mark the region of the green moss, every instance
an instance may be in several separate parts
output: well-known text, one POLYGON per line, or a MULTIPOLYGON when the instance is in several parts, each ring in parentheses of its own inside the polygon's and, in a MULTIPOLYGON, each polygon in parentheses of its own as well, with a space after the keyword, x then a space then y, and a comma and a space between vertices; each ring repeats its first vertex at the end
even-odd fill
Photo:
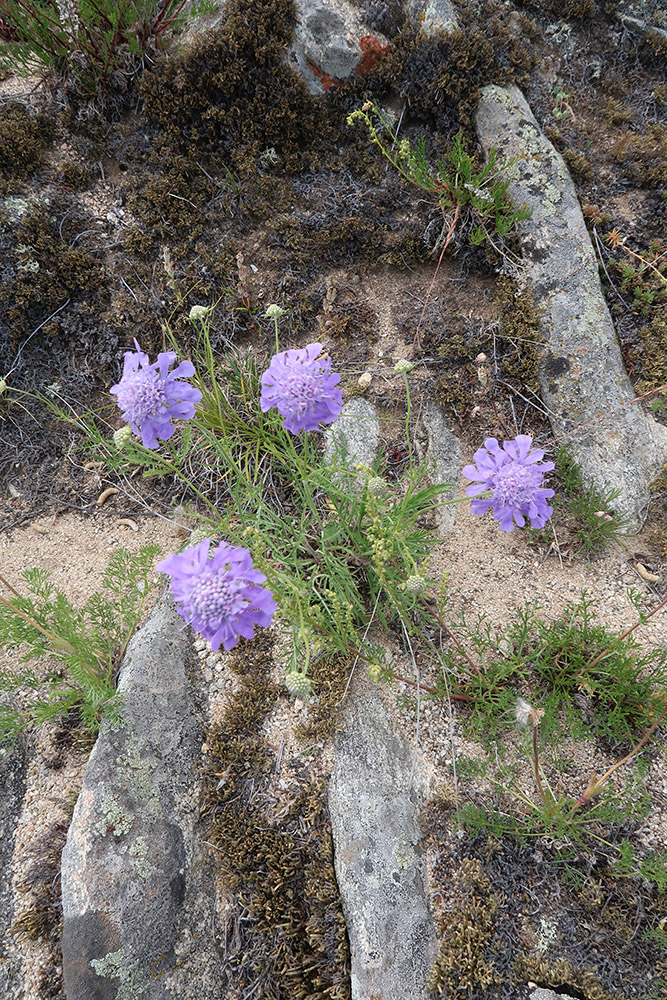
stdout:
POLYGON ((539 955, 521 955, 515 965, 515 974, 519 980, 530 980, 545 988, 556 988, 560 992, 576 991, 576 995, 584 1000, 624 1000, 624 995, 617 992, 611 993, 604 989, 599 978, 592 970, 584 968, 575 968, 565 959, 551 961, 539 955))
POLYGON ((471 991, 488 990, 496 981, 493 966, 487 957, 493 934, 496 914, 499 906, 499 896, 491 891, 491 883, 478 860, 467 858, 447 872, 437 870, 437 897, 440 903, 437 917, 440 941, 438 954, 430 976, 429 989, 446 997, 463 994, 470 995, 471 991))
POLYGON ((37 170, 43 161, 43 155, 54 134, 54 126, 51 118, 31 113, 24 105, 17 102, 10 101, 0 109, 0 196, 21 188, 19 184, 37 170))
POLYGON ((593 169, 585 154, 568 148, 564 150, 562 154, 571 173, 576 180, 583 180, 590 179, 593 175, 593 169))
POLYGON ((232 920, 238 921, 238 940, 235 948, 227 951, 225 970, 239 991, 252 991, 261 987, 261 996, 274 1000, 281 996, 304 1000, 317 997, 345 1000, 349 997, 349 960, 344 923, 333 866, 333 849, 326 810, 324 786, 302 775, 289 793, 283 792, 277 804, 270 780, 275 769, 275 756, 268 748, 260 728, 279 694, 269 679, 272 668, 270 633, 265 633, 237 650, 230 666, 239 676, 239 687, 230 701, 224 722, 207 734, 210 758, 205 813, 211 823, 217 874, 228 895, 232 920))
POLYGON ((651 392, 667 384, 667 320, 664 316, 664 308, 665 300, 663 295, 657 312, 649 324, 641 327, 638 333, 638 343, 631 349, 631 359, 633 363, 635 374, 640 376, 635 382, 635 389, 638 396, 651 392))

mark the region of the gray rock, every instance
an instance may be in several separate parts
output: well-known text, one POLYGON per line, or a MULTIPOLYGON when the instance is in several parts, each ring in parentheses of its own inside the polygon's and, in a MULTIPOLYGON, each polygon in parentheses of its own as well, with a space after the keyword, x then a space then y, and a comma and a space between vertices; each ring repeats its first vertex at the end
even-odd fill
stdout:
MULTIPOLYGON (((428 440, 426 460, 432 469, 430 476, 432 484, 444 485, 448 484, 452 486, 452 498, 458 490, 460 482, 462 462, 460 441, 453 433, 440 406, 434 402, 427 402, 421 418, 428 440)), ((458 503, 444 504, 448 497, 444 493, 440 498, 441 505, 437 513, 438 527, 441 535, 446 536, 454 527, 458 503)))
MULTIPOLYGON (((364 50, 359 40, 372 35, 368 27, 361 19, 359 11, 347 0, 297 0, 297 21, 293 41, 288 51, 288 61, 304 78, 312 93, 321 94, 337 82, 347 78, 362 65, 364 50)), ((381 45, 389 45, 384 36, 374 36, 381 45)))
POLYGON ((376 411, 370 402, 362 397, 355 397, 344 405, 340 417, 325 432, 325 459, 330 463, 334 461, 337 446, 344 443, 352 464, 359 463, 371 465, 377 453, 379 437, 379 421, 376 411))
POLYGON ((570 995, 564 994, 555 994, 552 990, 539 987, 533 990, 532 990, 529 996, 529 1000, 575 1000, 570 995))
MULTIPOLYGON (((617 15, 625 27, 637 31, 648 38, 654 38, 660 41, 667 41, 667 28, 658 26, 656 23, 652 23, 655 15, 648 21, 616 11, 617 15)), ((667 18, 667 13, 661 16, 667 18)))
POLYGON ((385 1000, 427 1000, 427 980, 436 952, 436 939, 426 899, 424 858, 420 844, 419 816, 422 794, 410 782, 413 756, 409 746, 382 701, 377 688, 365 680, 354 686, 344 715, 343 728, 336 741, 332 776, 329 791, 329 806, 334 844, 334 862, 350 941, 352 1000, 378 996, 385 1000))
POLYGON ((12 865, 16 826, 21 812, 25 791, 26 757, 23 743, 18 743, 12 747, 0 747, 0 997, 9 998, 19 996, 21 987, 21 965, 12 953, 7 954, 8 935, 14 916, 12 894, 12 865))
POLYGON ((198 825, 199 785, 193 778, 199 765, 202 737, 202 715, 192 674, 194 663, 191 642, 170 599, 163 599, 130 644, 122 666, 119 688, 123 695, 122 724, 104 726, 89 759, 62 858, 62 891, 64 922, 62 945, 65 988, 68 1000, 131 1000, 140 996, 147 1000, 163 1000, 214 995, 220 984, 212 935, 214 894, 204 862, 205 852, 198 825), (197 953, 186 946, 196 935, 197 953))
POLYGON ((454 5, 450 0, 408 0, 408 14, 412 26, 420 29, 427 38, 437 34, 446 34, 458 28, 459 24, 456 15, 454 5))
POLYGON ((589 238, 574 187, 562 157, 543 134, 520 90, 514 87, 506 89, 493 85, 484 88, 475 122, 480 142, 486 153, 494 145, 511 158, 519 157, 511 170, 509 194, 515 204, 528 204, 533 216, 519 225, 526 275, 541 316, 545 345, 539 368, 540 385, 556 439, 572 443, 585 476, 602 489, 614 488, 621 491, 615 509, 635 520, 647 500, 647 485, 667 458, 667 431, 643 412, 640 405, 630 403, 635 394, 624 366, 613 325, 601 288, 596 258, 589 238))

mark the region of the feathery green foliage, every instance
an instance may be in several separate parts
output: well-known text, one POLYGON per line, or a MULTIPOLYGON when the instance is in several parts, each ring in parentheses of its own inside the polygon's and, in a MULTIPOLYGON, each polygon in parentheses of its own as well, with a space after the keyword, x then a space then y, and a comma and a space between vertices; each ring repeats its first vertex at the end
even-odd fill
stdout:
POLYGON ((48 572, 35 567, 24 572, 26 595, 21 595, 5 581, 0 581, 11 591, 12 597, 0 597, 0 645, 9 650, 20 649, 22 663, 45 657, 45 665, 39 672, 34 669, 0 670, 0 740, 13 739, 25 728, 74 714, 82 729, 94 736, 104 715, 114 715, 117 708, 115 676, 129 641, 141 616, 146 599, 154 585, 149 576, 160 548, 147 544, 136 555, 120 548, 111 555, 102 581, 102 591, 93 594, 83 608, 78 609, 52 583, 48 572))

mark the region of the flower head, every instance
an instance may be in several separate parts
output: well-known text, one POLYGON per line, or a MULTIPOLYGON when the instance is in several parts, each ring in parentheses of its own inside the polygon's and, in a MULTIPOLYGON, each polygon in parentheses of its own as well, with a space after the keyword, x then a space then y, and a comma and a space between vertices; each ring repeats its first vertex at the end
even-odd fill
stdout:
POLYGON ((412 370, 416 367, 416 363, 412 363, 405 358, 399 358, 396 362, 393 368, 393 372, 400 374, 406 374, 412 370))
POLYGON ((491 497, 472 501, 471 508, 474 514, 483 514, 492 509, 493 515, 500 523, 501 531, 512 531, 515 523, 523 528, 527 516, 534 528, 542 528, 553 513, 553 509, 546 502, 555 492, 542 486, 543 476, 554 468, 553 461, 539 464, 545 453, 538 449, 531 452, 532 437, 519 434, 514 441, 504 442, 502 449, 495 438, 487 438, 483 447, 474 454, 475 465, 466 465, 463 470, 463 475, 477 483, 466 488, 466 496, 473 497, 491 489, 491 497))
POLYGON ((149 449, 157 449, 159 440, 168 440, 175 431, 171 418, 191 419, 194 415, 195 405, 202 398, 199 390, 177 379, 190 377, 196 371, 190 361, 183 361, 172 372, 168 371, 177 359, 176 353, 171 351, 160 353, 156 362, 150 365, 148 356, 141 351, 135 338, 136 353, 126 352, 124 356, 124 369, 121 381, 109 390, 115 395, 124 420, 131 424, 135 434, 141 437, 143 446, 149 449))
POLYGON ((386 495, 388 487, 387 481, 378 476, 372 476, 368 481, 367 487, 370 495, 376 498, 381 498, 386 495))
POLYGON ((265 575, 254 569, 249 551, 243 548, 234 548, 223 541, 209 554, 212 540, 206 539, 180 553, 169 556, 156 565, 158 570, 171 576, 171 588, 180 614, 199 634, 209 641, 212 649, 217 650, 222 643, 226 651, 237 645, 239 635, 249 640, 253 638, 255 626, 268 627, 277 608, 271 592, 258 585, 266 581, 265 575))
POLYGON ((122 451, 127 445, 132 436, 132 428, 127 424, 125 424, 113 433, 113 441, 117 450, 122 451))
POLYGON ((407 578, 405 586, 408 593, 415 595, 422 593, 426 589, 427 583, 425 579, 421 575, 413 574, 407 578))
POLYGON ((213 310, 213 306, 193 305, 190 310, 188 318, 192 322, 203 321, 209 313, 213 310))
POLYGON ((285 310, 276 304, 272 302, 267 308, 264 314, 266 318, 271 318, 275 319, 279 318, 285 314, 285 310))
POLYGON ((286 671, 285 676, 285 685, 289 693, 294 696, 304 698, 312 694, 312 685, 306 674, 299 671, 286 671))
POLYGON ((260 407, 263 413, 274 406, 285 419, 282 426, 295 434, 302 430, 316 430, 321 422, 328 424, 336 420, 342 410, 342 394, 340 389, 334 388, 340 380, 340 375, 331 372, 331 358, 317 360, 322 348, 321 343, 310 343, 303 349, 286 351, 274 355, 268 369, 261 377, 260 407))

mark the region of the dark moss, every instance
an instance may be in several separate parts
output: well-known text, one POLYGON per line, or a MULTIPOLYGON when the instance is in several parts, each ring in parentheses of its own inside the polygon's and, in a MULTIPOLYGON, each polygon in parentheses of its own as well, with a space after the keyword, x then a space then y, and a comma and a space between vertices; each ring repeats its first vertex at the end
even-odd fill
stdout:
POLYGON ((275 770, 275 755, 268 747, 260 728, 279 695, 270 681, 272 634, 263 632, 252 643, 237 647, 230 666, 239 677, 239 687, 231 699, 224 722, 207 734, 210 761, 205 811, 211 823, 217 873, 227 893, 230 909, 228 917, 234 943, 225 954, 225 972, 234 995, 251 992, 273 1000, 314 1000, 319 997, 346 1000, 350 997, 348 944, 333 865, 333 849, 325 799, 325 786, 299 769, 283 764, 291 790, 276 798, 272 780, 275 770))
POLYGON ((21 103, 10 101, 0 109, 0 195, 19 189, 21 183, 39 168, 43 161, 44 152, 53 138, 55 129, 52 119, 47 116, 31 112, 21 103))
MULTIPOLYGON (((0 319, 3 314, 15 339, 33 329, 53 312, 67 304, 70 312, 76 303, 82 309, 97 310, 106 303, 107 295, 104 285, 104 269, 100 259, 76 242, 81 233, 92 228, 91 222, 62 203, 54 201, 47 206, 38 205, 29 209, 15 230, 8 256, 11 271, 0 308, 0 319)), ((69 312, 65 311, 59 317, 53 332, 58 333, 69 312)))
POLYGON ((62 957, 60 949, 60 939, 62 928, 62 903, 60 887, 61 854, 66 842, 68 826, 72 815, 77 795, 77 790, 62 803, 62 817, 45 828, 27 850, 27 864, 17 888, 19 893, 27 897, 30 905, 18 916, 9 932, 19 940, 30 941, 42 941, 49 951, 49 960, 42 962, 36 990, 36 1000, 50 1000, 51 996, 63 996, 62 973, 62 957))
POLYGON ((483 11, 475 11, 472 5, 465 5, 458 12, 461 28, 447 34, 426 38, 420 35, 405 53, 400 70, 400 93, 408 100, 411 112, 423 120, 431 121, 448 136, 461 125, 469 127, 478 103, 481 88, 488 83, 527 85, 529 72, 537 58, 530 41, 536 36, 536 23, 518 13, 516 24, 509 26, 506 7, 498 0, 491 0, 483 5, 483 11))
POLYGON ((268 148, 274 148, 283 172, 302 169, 312 150, 313 139, 323 125, 321 108, 308 92, 305 84, 285 62, 284 52, 291 39, 296 17, 294 0, 232 0, 225 6, 225 18, 219 31, 205 33, 179 56, 159 60, 154 70, 146 74, 142 86, 142 96, 149 122, 156 126, 164 146, 199 156, 224 151, 232 170, 244 174, 268 148))
POLYGON ((551 961, 539 955, 525 956, 519 958, 515 966, 515 974, 521 979, 527 979, 547 988, 554 988, 561 992, 576 991, 576 995, 583 1000, 625 1000, 626 994, 607 991, 602 985, 599 978, 593 970, 585 968, 574 968, 570 962, 562 958, 556 961, 551 961))
MULTIPOLYGON (((495 424, 502 420, 502 410, 516 390, 526 396, 539 395, 538 365, 541 354, 540 348, 539 315, 528 290, 519 291, 509 278, 502 276, 497 283, 497 323, 489 323, 461 316, 449 316, 433 305, 423 322, 420 337, 423 355, 432 358, 434 354, 443 364, 433 371, 437 376, 437 397, 446 410, 461 421, 476 407, 482 409, 484 418, 495 424), (475 361, 481 353, 489 360, 481 364, 475 361)), ((406 338, 414 334, 418 316, 407 312, 402 324, 406 338)), ((503 433, 502 421, 496 431, 503 433)))
POLYGON ((667 560, 667 464, 664 464, 660 473, 649 485, 649 489, 652 499, 650 514, 648 537, 649 543, 659 551, 662 558, 667 560))
MULTIPOLYGON (((446 996, 464 995, 471 1000, 513 1000, 528 980, 548 989, 589 1000, 621 1000, 648 995, 648 990, 655 985, 654 974, 660 948, 643 932, 659 923, 667 906, 665 893, 647 883, 637 874, 620 878, 611 866, 618 857, 607 841, 621 842, 621 830, 607 829, 578 850, 575 845, 542 841, 522 844, 509 834, 494 836, 487 829, 474 833, 468 828, 463 839, 456 836, 455 806, 449 794, 429 802, 421 821, 429 846, 433 910, 440 930, 440 952, 433 973, 432 985, 446 996), (593 921, 596 935, 589 933, 593 921)), ((488 801, 487 797, 459 787, 458 813, 466 821, 465 803, 488 801)), ((503 800, 502 810, 516 808, 516 800, 503 800)))
POLYGON ((66 189, 77 191, 85 190, 90 187, 92 179, 89 168, 83 163, 76 161, 69 161, 62 165, 60 173, 60 178, 66 189))
POLYGON ((648 126, 640 132, 628 131, 613 142, 613 155, 626 177, 638 186, 655 187, 664 188, 667 184, 667 131, 661 124, 648 126))

